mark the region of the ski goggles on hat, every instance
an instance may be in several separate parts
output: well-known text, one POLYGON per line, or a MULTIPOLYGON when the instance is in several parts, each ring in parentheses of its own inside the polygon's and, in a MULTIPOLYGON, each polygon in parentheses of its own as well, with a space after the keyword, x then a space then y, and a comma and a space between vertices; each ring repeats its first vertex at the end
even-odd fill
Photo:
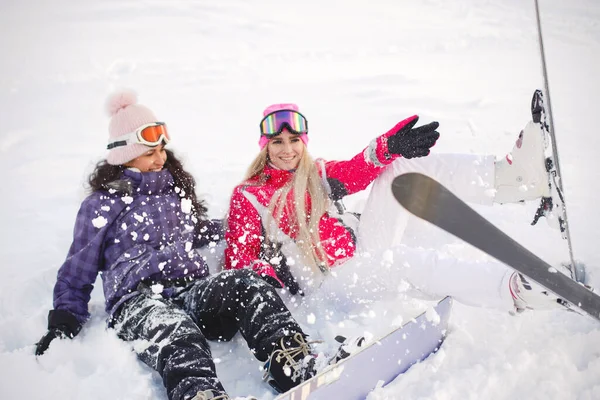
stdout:
POLYGON ((166 126, 165 122, 155 122, 143 125, 134 131, 113 139, 114 140, 107 145, 108 150, 119 147, 137 143, 152 147, 157 146, 164 142, 165 144, 169 142, 170 138, 166 126))
POLYGON ((270 137, 278 135, 286 128, 291 132, 295 134, 307 134, 308 132, 307 120, 302 114, 297 111, 289 110, 278 110, 266 115, 260 122, 260 128, 262 136, 270 137))

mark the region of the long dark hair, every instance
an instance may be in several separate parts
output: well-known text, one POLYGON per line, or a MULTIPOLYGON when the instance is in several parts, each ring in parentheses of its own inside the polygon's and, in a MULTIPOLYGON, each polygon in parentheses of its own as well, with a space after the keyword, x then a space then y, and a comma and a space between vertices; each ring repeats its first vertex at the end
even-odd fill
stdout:
MULTIPOLYGON (((191 174, 184 170, 182 163, 171 150, 165 149, 167 157, 164 167, 170 172, 174 179, 174 186, 182 189, 185 193, 185 198, 191 199, 193 207, 192 214, 201 220, 207 219, 207 208, 203 200, 198 200, 195 191, 195 180, 191 174)), ((88 182, 91 192, 118 188, 119 187, 112 184, 119 181, 124 171, 127 167, 123 165, 114 165, 108 164, 106 160, 99 161, 94 170, 88 178, 88 182)))

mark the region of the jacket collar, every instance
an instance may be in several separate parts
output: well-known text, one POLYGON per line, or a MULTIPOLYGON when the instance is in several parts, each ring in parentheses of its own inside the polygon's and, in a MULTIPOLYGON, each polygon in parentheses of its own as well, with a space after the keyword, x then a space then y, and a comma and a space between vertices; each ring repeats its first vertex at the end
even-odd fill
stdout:
POLYGON ((156 172, 141 172, 129 169, 123 170, 123 179, 128 180, 132 186, 132 194, 144 194, 146 195, 164 193, 173 189, 174 184, 174 180, 170 172, 166 169, 156 172))
POLYGON ((296 170, 284 170, 278 169, 270 165, 266 165, 263 171, 266 178, 266 180, 269 184, 274 185, 278 187, 285 185, 291 178, 296 170))

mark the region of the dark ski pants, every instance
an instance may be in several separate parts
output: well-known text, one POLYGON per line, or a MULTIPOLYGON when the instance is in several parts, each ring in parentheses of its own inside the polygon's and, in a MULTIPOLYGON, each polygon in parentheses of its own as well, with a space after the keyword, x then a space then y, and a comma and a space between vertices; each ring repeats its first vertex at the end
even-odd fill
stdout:
POLYGON ((167 390, 168 399, 189 399, 199 391, 210 389, 219 394, 226 393, 217 377, 215 367, 207 340, 229 341, 239 330, 258 360, 265 361, 273 350, 275 344, 280 338, 302 331, 272 286, 266 283, 252 271, 243 269, 226 271, 192 283, 172 299, 154 298, 146 294, 141 294, 125 302, 114 315, 112 324, 121 340, 136 341, 134 348, 141 360, 159 373, 167 390))

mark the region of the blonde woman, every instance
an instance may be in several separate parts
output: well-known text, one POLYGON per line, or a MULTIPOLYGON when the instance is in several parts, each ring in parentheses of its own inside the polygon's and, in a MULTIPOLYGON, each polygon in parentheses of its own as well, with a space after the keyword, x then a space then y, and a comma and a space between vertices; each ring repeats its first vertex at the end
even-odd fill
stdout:
POLYGON ((384 168, 398 157, 410 158, 426 156, 439 137, 437 121, 415 128, 419 117, 413 116, 398 123, 390 130, 372 141, 366 149, 348 161, 314 161, 306 149, 308 141, 308 123, 295 104, 275 104, 265 109, 261 123, 260 152, 251 165, 242 184, 236 187, 231 198, 226 239, 228 246, 225 252, 225 268, 230 269, 251 268, 268 282, 277 287, 287 287, 292 294, 301 293, 309 287, 318 286, 330 268, 353 256, 356 248, 356 221, 346 221, 328 210, 332 200, 363 190, 383 172, 384 168))
POLYGON ((372 140, 366 148, 348 161, 313 160, 307 151, 308 137, 308 123, 295 104, 276 104, 265 108, 260 126, 259 153, 251 165, 242 183, 233 190, 227 219, 225 269, 251 269, 275 287, 287 289, 291 294, 305 294, 321 286, 330 269, 353 257, 358 251, 380 254, 392 251, 395 269, 360 271, 368 280, 381 274, 387 282, 398 278, 408 281, 416 290, 435 296, 451 295, 463 303, 487 306, 511 311, 529 308, 553 308, 557 301, 541 289, 524 281, 523 277, 497 262, 477 262, 441 256, 421 238, 417 247, 408 246, 401 240, 410 218, 393 199, 389 185, 394 176, 405 172, 418 171, 434 177, 466 201, 482 204, 509 203, 549 196, 544 161, 544 144, 537 122, 529 122, 521 132, 511 154, 497 161, 495 157, 469 154, 436 154, 426 157, 439 137, 437 121, 415 128, 419 116, 412 116, 398 123, 386 133, 372 140), (363 190, 375 181, 360 220, 356 214, 333 210, 332 204, 343 197, 363 190))

